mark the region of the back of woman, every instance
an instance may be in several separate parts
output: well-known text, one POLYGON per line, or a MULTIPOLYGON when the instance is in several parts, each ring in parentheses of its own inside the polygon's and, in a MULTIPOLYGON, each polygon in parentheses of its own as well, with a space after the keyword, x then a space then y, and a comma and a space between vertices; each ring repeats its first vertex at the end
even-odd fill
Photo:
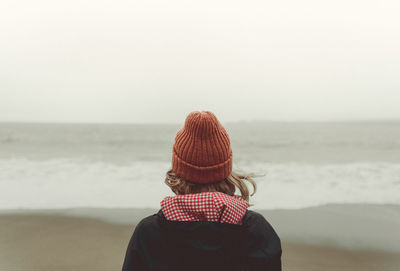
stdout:
POLYGON ((187 116, 184 126, 176 135, 173 147, 172 162, 172 169, 167 172, 165 182, 177 196, 166 196, 161 202, 159 211, 155 214, 145 218, 137 225, 128 245, 122 271, 135 270, 249 270, 281 270, 281 257, 282 251, 279 237, 271 226, 262 215, 254 211, 248 210, 249 204, 249 192, 245 180, 253 185, 253 195, 257 187, 251 177, 235 173, 232 169, 232 152, 229 136, 214 114, 208 111, 194 111, 187 116), (236 190, 240 191, 240 195, 235 195, 236 190))

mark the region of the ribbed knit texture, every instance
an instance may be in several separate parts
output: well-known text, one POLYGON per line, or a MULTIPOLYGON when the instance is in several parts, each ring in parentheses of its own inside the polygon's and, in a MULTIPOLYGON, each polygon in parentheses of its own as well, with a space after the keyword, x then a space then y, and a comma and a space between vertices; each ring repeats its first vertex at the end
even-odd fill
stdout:
POLYGON ((177 176, 194 183, 209 183, 221 181, 230 175, 232 168, 232 153, 229 136, 224 128, 213 113, 209 111, 195 111, 190 113, 187 117, 183 128, 177 133, 173 147, 172 164, 172 169, 177 176))

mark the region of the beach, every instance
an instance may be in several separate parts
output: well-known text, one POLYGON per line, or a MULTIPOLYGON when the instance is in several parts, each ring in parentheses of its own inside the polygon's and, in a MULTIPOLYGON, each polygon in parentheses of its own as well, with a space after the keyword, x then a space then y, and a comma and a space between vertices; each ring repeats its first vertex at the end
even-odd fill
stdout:
MULTIPOLYGON (((60 210, 1 210, 0 215, 0 269, 6 271, 33 270, 121 270, 126 248, 135 226, 144 217, 154 213, 154 209, 122 209, 77 208, 60 210)), ((379 270, 398 271, 400 264, 400 210, 399 206, 359 205, 329 205, 325 206, 295 210, 259 210, 273 226, 281 238, 283 251, 282 260, 283 270, 291 271, 298 270, 379 270)))

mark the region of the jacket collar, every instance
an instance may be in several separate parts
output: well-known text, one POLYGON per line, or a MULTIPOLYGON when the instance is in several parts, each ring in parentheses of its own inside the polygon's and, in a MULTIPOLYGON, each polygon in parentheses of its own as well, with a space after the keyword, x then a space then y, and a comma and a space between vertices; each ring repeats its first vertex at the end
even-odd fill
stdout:
POLYGON ((190 194, 165 197, 161 202, 161 211, 166 219, 172 221, 206 221, 241 225, 243 217, 247 211, 248 204, 245 200, 238 196, 232 196, 219 192, 201 192, 203 193, 190 194))

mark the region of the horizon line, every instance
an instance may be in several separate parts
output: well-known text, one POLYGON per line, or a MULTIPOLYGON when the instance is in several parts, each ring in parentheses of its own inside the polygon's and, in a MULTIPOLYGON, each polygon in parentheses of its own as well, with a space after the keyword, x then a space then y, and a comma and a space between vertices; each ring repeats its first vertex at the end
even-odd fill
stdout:
MULTIPOLYGON (((249 123, 400 123, 400 119, 342 119, 320 120, 295 120, 261 119, 253 119, 251 120, 222 121, 220 122, 226 124, 249 123)), ((93 124, 97 125, 101 124, 106 125, 179 125, 184 123, 184 119, 180 122, 117 122, 113 122, 81 121, 82 122, 76 121, 1 121, 0 119, 0 124, 72 124, 70 125, 79 124, 84 124, 88 125, 93 124)))

